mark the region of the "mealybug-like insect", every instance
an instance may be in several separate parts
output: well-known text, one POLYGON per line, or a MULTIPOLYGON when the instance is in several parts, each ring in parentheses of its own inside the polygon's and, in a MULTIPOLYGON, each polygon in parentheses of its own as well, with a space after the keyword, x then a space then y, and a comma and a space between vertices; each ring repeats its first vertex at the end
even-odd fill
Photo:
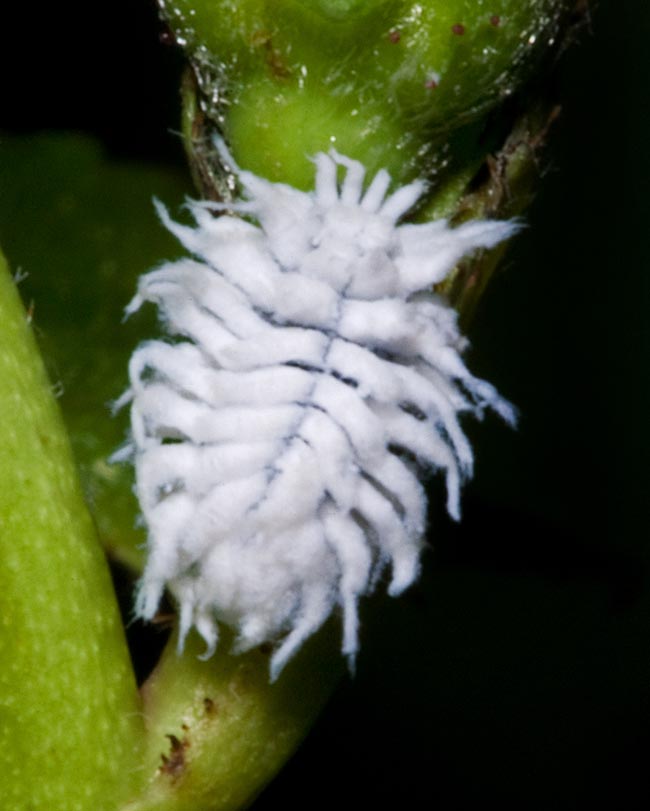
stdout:
POLYGON ((160 218, 194 257, 161 266, 142 277, 130 313, 147 301, 155 302, 172 341, 153 340, 138 347, 130 361, 130 388, 120 402, 131 402, 132 440, 122 455, 134 457, 139 501, 149 531, 148 558, 137 601, 138 615, 151 619, 167 585, 180 604, 180 647, 192 625, 206 641, 208 657, 217 646, 219 621, 235 629, 238 652, 269 641, 276 644, 270 667, 273 679, 308 636, 339 606, 343 613, 343 653, 353 662, 358 649, 357 600, 372 589, 381 571, 391 567, 390 594, 398 595, 417 578, 425 524, 426 496, 417 474, 422 467, 445 471, 449 514, 459 517, 459 485, 472 473, 472 451, 459 423, 459 414, 493 409, 512 424, 514 409, 486 382, 472 376, 460 358, 465 344, 454 311, 430 292, 470 250, 493 247, 517 230, 512 222, 472 221, 452 229, 444 219, 425 224, 398 224, 423 194, 424 184, 415 181, 387 196, 390 178, 382 169, 365 188, 363 164, 333 152, 317 155, 315 191, 305 193, 237 169, 245 201, 231 204, 191 203, 196 228, 176 224, 159 204, 160 218), (230 210, 217 218, 210 209, 230 210))

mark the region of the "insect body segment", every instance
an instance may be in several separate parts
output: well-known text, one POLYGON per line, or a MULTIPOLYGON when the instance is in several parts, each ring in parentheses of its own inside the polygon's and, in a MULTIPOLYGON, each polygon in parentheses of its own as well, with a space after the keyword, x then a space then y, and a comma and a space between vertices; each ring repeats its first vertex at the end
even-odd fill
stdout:
POLYGON ((398 224, 425 189, 418 181, 387 195, 390 177, 381 170, 365 189, 363 165, 333 151, 316 157, 315 192, 307 193, 237 170, 246 200, 226 206, 231 211, 215 218, 209 209, 226 209, 224 204, 190 203, 196 228, 176 224, 159 204, 161 220, 196 258, 167 264, 143 276, 129 312, 154 301, 173 343, 150 341, 137 348, 130 363, 132 442, 138 497, 149 531, 148 558, 137 601, 138 614, 151 619, 167 585, 180 603, 180 647, 192 626, 205 638, 209 656, 217 646, 219 621, 236 629, 238 652, 269 641, 276 643, 270 674, 275 679, 292 655, 338 606, 343 612, 343 653, 353 661, 358 649, 357 601, 371 590, 384 567, 391 566, 390 594, 399 594, 417 578, 425 528, 426 496, 417 474, 425 467, 446 473, 449 514, 458 519, 460 485, 472 471, 472 451, 457 418, 465 410, 480 416, 487 407, 514 423, 514 409, 488 384, 472 376, 459 355, 464 346, 453 311, 429 292, 469 250, 492 247, 517 229, 509 222, 473 222, 451 229, 444 220, 418 226, 398 224))

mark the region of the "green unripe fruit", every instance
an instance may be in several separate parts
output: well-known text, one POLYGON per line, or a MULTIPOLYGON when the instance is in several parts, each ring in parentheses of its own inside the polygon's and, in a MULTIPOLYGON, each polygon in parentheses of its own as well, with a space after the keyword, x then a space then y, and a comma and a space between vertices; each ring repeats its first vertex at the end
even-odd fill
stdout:
POLYGON ((418 3, 389 0, 284 0, 272 3, 259 0, 162 0, 163 10, 180 43, 186 46, 198 77, 204 113, 222 129, 241 165, 264 176, 305 188, 312 184, 313 170, 308 157, 331 147, 363 161, 371 172, 386 166, 399 183, 424 174, 434 177, 444 172, 453 156, 453 139, 477 141, 486 114, 516 90, 528 78, 556 40, 573 0, 430 0, 418 3))

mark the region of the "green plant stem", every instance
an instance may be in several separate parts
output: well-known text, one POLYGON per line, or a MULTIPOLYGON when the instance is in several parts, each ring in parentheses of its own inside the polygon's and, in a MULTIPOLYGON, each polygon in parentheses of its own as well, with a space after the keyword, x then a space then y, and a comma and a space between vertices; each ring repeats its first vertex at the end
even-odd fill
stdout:
POLYGON ((142 690, 147 727, 146 773, 150 782, 146 791, 135 800, 125 805, 123 811, 234 811, 246 807, 281 768, 307 733, 343 672, 336 623, 329 623, 289 664, 276 684, 269 684, 268 653, 258 649, 237 657, 228 654, 229 639, 222 640, 220 653, 208 661, 201 661, 202 643, 193 636, 182 656, 176 654, 176 639, 172 638, 158 666, 142 690))
POLYGON ((0 412, 2 416, 0 447, 0 660, 0 747, 3 757, 0 791, 3 811, 48 810, 102 811, 114 808, 120 797, 137 785, 142 728, 137 691, 106 561, 81 496, 65 431, 26 316, 4 259, 0 254, 0 412))

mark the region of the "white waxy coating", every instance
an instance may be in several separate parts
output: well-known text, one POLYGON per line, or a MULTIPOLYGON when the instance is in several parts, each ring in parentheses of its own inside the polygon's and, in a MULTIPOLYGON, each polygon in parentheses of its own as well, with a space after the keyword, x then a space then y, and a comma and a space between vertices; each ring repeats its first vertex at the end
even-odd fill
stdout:
POLYGON ((204 202, 190 205, 198 227, 180 226, 158 205, 163 222, 196 258, 167 264, 143 276, 129 313, 148 301, 156 303, 168 332, 180 342, 148 341, 136 349, 130 364, 130 388, 119 404, 131 402, 136 488, 149 533, 149 554, 137 601, 139 615, 151 619, 166 586, 180 604, 180 648, 192 626, 205 638, 208 656, 217 646, 219 621, 235 629, 237 652, 268 641, 277 645, 270 665, 273 680, 302 643, 339 607, 343 613, 343 651, 352 665, 358 650, 357 600, 372 589, 384 565, 392 567, 389 594, 400 594, 417 578, 426 520, 426 494, 416 475, 420 468, 440 469, 446 476, 449 514, 458 519, 460 485, 472 471, 473 455, 458 419, 462 411, 481 416, 487 407, 514 423, 514 410, 491 385, 472 376, 459 355, 466 342, 458 331, 455 313, 428 292, 467 252, 496 245, 516 230, 514 223, 483 221, 450 228, 444 220, 421 225, 398 224, 422 194, 425 185, 415 182, 386 196, 391 180, 383 169, 364 187, 364 166, 333 151, 316 157, 316 191, 307 194, 238 170, 246 201, 229 205, 230 210, 254 217, 258 225, 229 214, 213 215, 226 206, 204 202))

